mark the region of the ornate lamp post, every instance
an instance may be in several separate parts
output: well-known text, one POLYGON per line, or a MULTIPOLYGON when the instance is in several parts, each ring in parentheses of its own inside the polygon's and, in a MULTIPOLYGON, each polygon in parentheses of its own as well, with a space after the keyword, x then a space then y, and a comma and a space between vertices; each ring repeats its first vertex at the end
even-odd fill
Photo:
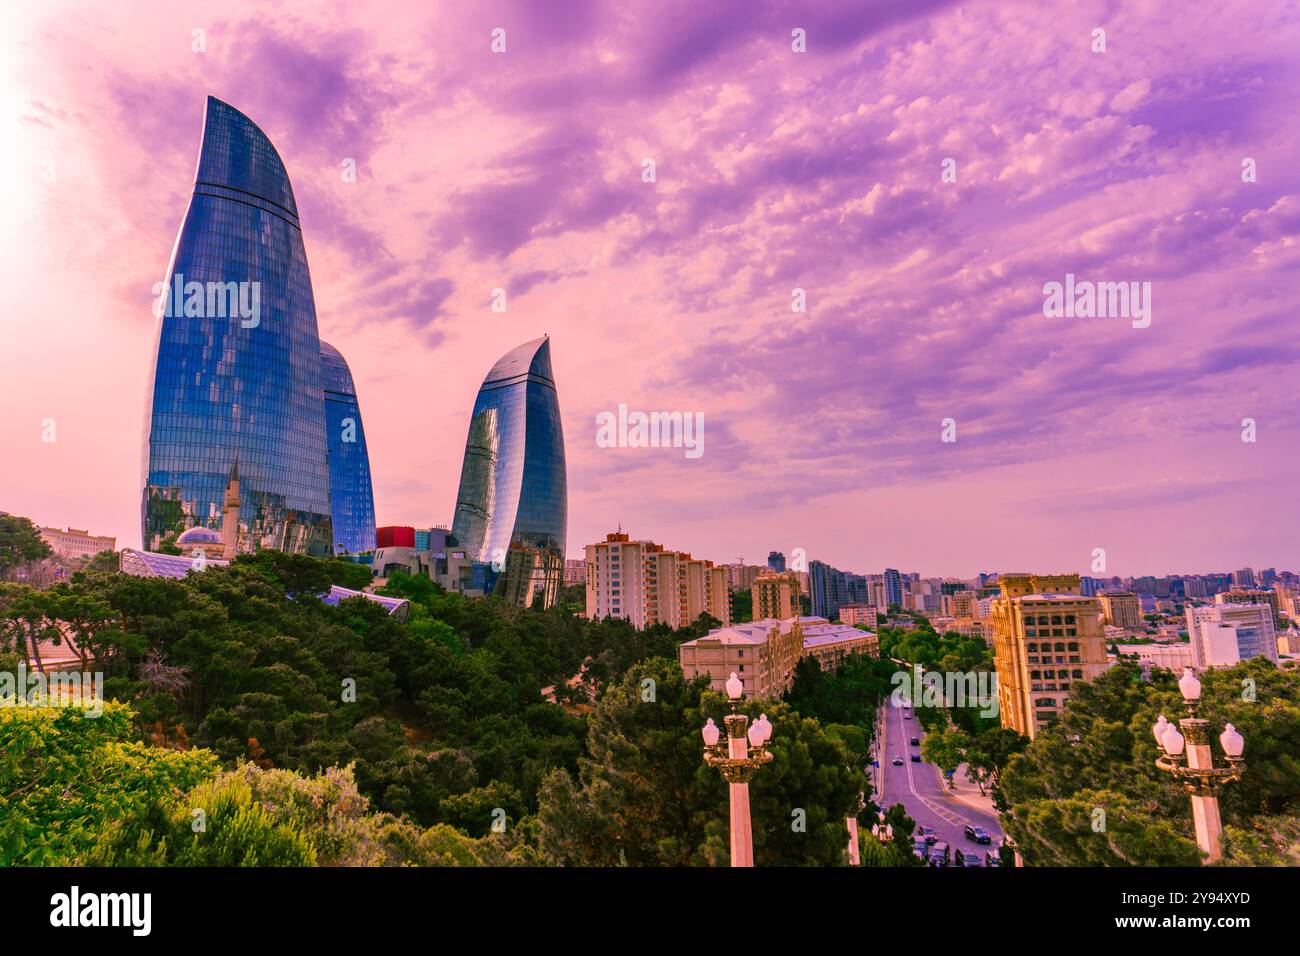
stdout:
POLYGON ((728 740, 721 742, 721 732, 711 717, 701 731, 705 743, 704 758, 707 764, 717 767, 729 785, 731 865, 735 867, 753 867, 753 850, 748 783, 757 768, 773 758, 765 746, 772 733, 772 726, 764 713, 751 727, 747 717, 736 710, 743 693, 743 684, 733 671, 726 683, 726 689, 733 712, 724 718, 728 740))
POLYGON ((1157 767, 1174 775, 1190 795, 1198 845, 1211 864, 1222 857, 1221 837, 1222 827, 1217 792, 1229 782, 1240 780, 1246 768, 1243 758, 1244 739, 1229 722, 1219 739, 1229 766, 1215 768, 1209 736, 1209 721, 1196 717, 1202 687, 1192 668, 1187 668, 1179 683, 1189 716, 1179 720, 1177 727, 1161 714, 1152 731, 1162 755, 1156 762, 1157 767))

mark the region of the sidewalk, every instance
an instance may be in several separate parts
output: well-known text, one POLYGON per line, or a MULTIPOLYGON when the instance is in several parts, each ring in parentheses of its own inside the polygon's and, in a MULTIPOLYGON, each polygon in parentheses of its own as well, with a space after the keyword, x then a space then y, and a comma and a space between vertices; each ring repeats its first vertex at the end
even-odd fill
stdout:
POLYGON ((964 763, 958 766, 953 778, 955 787, 946 791, 949 795, 973 808, 989 814, 996 819, 998 814, 990 795, 981 795, 977 785, 969 781, 966 775, 966 767, 964 763))

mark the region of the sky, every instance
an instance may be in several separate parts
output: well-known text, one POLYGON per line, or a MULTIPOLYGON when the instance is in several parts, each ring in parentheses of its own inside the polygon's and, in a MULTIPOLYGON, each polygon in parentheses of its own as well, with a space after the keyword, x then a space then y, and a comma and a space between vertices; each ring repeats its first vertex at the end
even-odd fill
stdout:
POLYGON ((138 543, 144 401, 157 331, 151 308, 192 189, 206 95, 217 95, 262 126, 287 164, 300 212, 321 334, 348 358, 361 400, 379 524, 450 524, 474 393, 501 353, 549 333, 568 457, 570 557, 616 528, 719 562, 763 563, 773 549, 869 574, 887 567, 958 577, 992 570, 1091 571, 1094 549, 1105 549, 1107 576, 1300 566, 1300 427, 1296 295, 1300 261, 1300 9, 1280 0, 1177 3, 728 2, 55 3, 8 12, 1 76, 5 307, 0 316, 0 510, 138 543), (600 447, 596 417, 619 408, 704 415, 704 449, 600 447), (1077 281, 1150 283, 1150 318, 1046 316, 1045 283, 1077 281), (506 312, 491 310, 495 288, 506 289, 506 312))

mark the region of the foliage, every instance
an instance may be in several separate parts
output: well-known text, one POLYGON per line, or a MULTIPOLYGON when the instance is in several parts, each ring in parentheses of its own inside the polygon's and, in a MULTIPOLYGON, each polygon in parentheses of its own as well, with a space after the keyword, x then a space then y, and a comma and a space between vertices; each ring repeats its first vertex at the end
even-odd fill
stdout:
POLYGON ((5 580, 12 571, 35 561, 39 561, 50 556, 52 552, 49 546, 41 537, 37 528, 30 519, 14 515, 0 514, 0 580, 5 580))

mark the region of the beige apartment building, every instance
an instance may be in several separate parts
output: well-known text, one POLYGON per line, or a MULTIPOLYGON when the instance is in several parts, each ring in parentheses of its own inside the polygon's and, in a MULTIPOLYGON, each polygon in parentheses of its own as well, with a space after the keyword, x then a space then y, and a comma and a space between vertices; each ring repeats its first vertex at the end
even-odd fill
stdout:
POLYGON ((752 620, 774 619, 783 620, 800 616, 801 612, 799 597, 800 592, 798 577, 795 572, 768 572, 755 578, 751 586, 752 610, 752 620))
POLYGON ((1143 620, 1140 603, 1137 595, 1131 592, 1103 592, 1098 595, 1103 613, 1105 623, 1128 630, 1137 630, 1143 627, 1143 620))
POLYGON ((878 610, 874 605, 862 604, 851 604, 839 606, 839 618, 842 623, 850 625, 862 625, 872 628, 878 627, 878 610))
POLYGON ((64 530, 55 528, 41 527, 37 529, 41 537, 55 554, 64 557, 88 558, 105 551, 115 551, 115 537, 90 535, 88 531, 71 528, 64 530))
POLYGON ((632 541, 626 532, 613 532, 604 541, 586 546, 586 616, 594 620, 608 616, 627 619, 635 628, 642 629, 662 623, 674 629, 690 624, 704 612, 726 625, 730 623, 730 600, 725 569, 703 559, 695 559, 689 554, 669 550, 652 541, 632 541))
POLYGON ((1001 595, 990 606, 1002 725, 1033 738, 1043 728, 1059 718, 1074 682, 1091 680, 1104 673, 1108 666, 1100 603, 1096 598, 1081 595, 1079 575, 1001 575, 999 580, 1001 595))
POLYGON ((711 630, 708 635, 679 644, 679 663, 687 680, 707 674, 713 689, 722 691, 731 673, 735 673, 743 684, 746 697, 780 698, 792 684, 796 665, 803 656, 814 656, 824 670, 833 670, 849 656, 856 653, 878 654, 877 635, 840 623, 832 623, 821 617, 802 616, 783 620, 762 620, 711 630))

